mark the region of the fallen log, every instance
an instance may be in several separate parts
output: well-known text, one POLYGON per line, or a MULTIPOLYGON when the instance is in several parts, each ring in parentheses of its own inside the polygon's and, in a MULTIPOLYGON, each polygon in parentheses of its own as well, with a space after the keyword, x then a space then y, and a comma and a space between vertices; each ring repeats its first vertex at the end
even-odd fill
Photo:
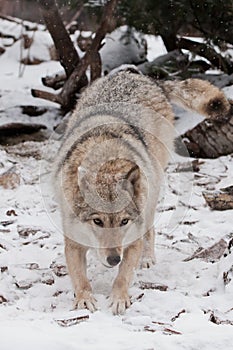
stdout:
POLYGON ((46 126, 42 124, 34 124, 16 123, 11 123, 7 124, 0 126, 0 138, 2 137, 6 137, 18 135, 23 134, 30 134, 38 131, 42 129, 46 129, 46 126))
POLYGON ((47 129, 46 125, 40 124, 36 124, 32 123, 28 124, 24 123, 11 123, 0 126, 0 144, 7 145, 13 145, 21 142, 33 140, 42 141, 48 138, 47 129))
MULTIPOLYGON (((228 115, 222 117, 217 120, 208 119, 201 122, 197 126, 183 134, 181 137, 191 157, 200 158, 216 158, 223 155, 227 155, 233 153, 233 105, 231 100, 231 109, 228 115)), ((176 150, 178 154, 182 154, 182 147, 179 147, 179 141, 177 141, 176 146, 176 150)))

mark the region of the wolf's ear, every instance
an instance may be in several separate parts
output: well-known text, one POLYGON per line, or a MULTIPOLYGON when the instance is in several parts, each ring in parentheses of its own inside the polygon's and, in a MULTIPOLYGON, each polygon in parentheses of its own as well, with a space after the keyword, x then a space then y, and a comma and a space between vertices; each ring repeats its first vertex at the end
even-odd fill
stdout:
POLYGON ((137 196, 139 190, 140 178, 140 170, 138 166, 136 165, 127 172, 124 176, 123 188, 129 192, 131 196, 137 196))
POLYGON ((138 166, 137 165, 130 169, 130 170, 126 175, 126 179, 135 187, 139 181, 140 177, 140 170, 138 166))
POLYGON ((77 173, 78 177, 78 185, 80 189, 81 190, 85 191, 89 186, 89 185, 87 177, 88 177, 87 175, 88 173, 87 169, 81 166, 79 166, 78 169, 77 173))
POLYGON ((78 178, 80 179, 84 177, 87 173, 87 169, 80 165, 78 168, 78 178))

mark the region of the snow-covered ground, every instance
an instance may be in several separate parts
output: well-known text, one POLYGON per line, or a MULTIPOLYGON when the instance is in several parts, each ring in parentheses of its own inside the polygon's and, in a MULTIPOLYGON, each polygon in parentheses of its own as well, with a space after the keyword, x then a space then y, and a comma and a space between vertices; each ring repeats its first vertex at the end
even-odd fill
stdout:
MULTIPOLYGON (((201 192, 232 185, 233 161, 232 155, 213 160, 200 160, 199 171, 181 171, 190 159, 179 157, 173 157, 168 167, 163 194, 155 221, 157 233, 155 248, 158 263, 150 270, 138 270, 130 290, 132 305, 123 316, 113 316, 108 308, 108 298, 111 284, 116 273, 115 269, 107 270, 97 261, 94 253, 89 255, 89 267, 88 272, 100 310, 92 314, 85 310, 72 310, 73 294, 71 283, 66 271, 63 250, 63 238, 59 228, 60 216, 46 176, 50 166, 43 159, 50 151, 51 144, 45 142, 27 142, 23 145, 11 146, 0 146, 0 174, 14 166, 16 173, 20 175, 20 184, 14 189, 1 189, 0 214, 0 350, 26 350, 47 348, 51 350, 102 350, 106 349, 131 350, 200 350, 232 349, 233 339, 233 281, 232 254, 226 249, 224 255, 221 251, 233 237, 232 211, 211 211, 206 205, 201 192), (217 243, 218 251, 206 258, 191 257, 200 247, 208 248, 217 243)), ((57 62, 47 62, 33 66, 27 66, 22 77, 18 77, 19 63, 16 48, 11 47, 0 58, 1 89, 0 94, 0 125, 14 121, 45 123, 51 130, 58 120, 58 105, 32 98, 29 89, 41 87, 40 80, 42 76, 56 72, 61 68, 57 62), (19 106, 23 105, 36 105, 50 107, 49 112, 39 117, 34 118, 23 115, 19 106)), ((185 131, 203 118, 185 111, 175 110, 179 118, 176 126, 178 133, 185 131)), ((158 56, 159 50, 164 53, 159 40, 152 40, 149 44, 151 58, 158 56)), ((233 87, 227 87, 226 92, 232 99, 233 87)))

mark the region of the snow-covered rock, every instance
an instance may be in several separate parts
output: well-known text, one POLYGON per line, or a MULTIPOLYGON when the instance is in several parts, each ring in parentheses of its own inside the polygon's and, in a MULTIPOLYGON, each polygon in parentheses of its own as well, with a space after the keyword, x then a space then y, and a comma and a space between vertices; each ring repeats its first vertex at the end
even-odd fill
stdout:
POLYGON ((126 63, 131 64, 137 64, 145 61, 147 56, 147 45, 146 41, 145 36, 139 33, 135 29, 123 26, 118 28, 111 33, 106 36, 105 40, 105 44, 100 51, 103 66, 103 70, 104 74, 121 65, 126 63))

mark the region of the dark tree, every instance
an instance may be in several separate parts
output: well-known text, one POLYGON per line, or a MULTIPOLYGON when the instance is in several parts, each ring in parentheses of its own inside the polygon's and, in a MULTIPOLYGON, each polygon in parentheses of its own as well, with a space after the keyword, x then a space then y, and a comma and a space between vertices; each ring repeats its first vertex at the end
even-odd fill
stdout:
POLYGON ((221 69, 229 74, 233 72, 233 65, 229 58, 225 58, 216 52, 213 45, 218 45, 222 51, 226 43, 232 43, 233 39, 233 5, 232 0, 171 0, 165 1, 143 0, 122 0, 120 8, 120 12, 126 23, 145 33, 157 35, 161 36, 168 51, 172 51, 176 49, 187 49, 197 54, 206 58, 216 67, 221 69), (205 38, 206 42, 200 47, 197 42, 188 42, 179 38, 185 34, 198 35, 205 38))
MULTIPOLYGON (((66 29, 62 20, 55 0, 37 0, 39 4, 46 26, 51 35, 58 53, 60 60, 61 64, 66 72, 67 77, 70 76, 77 65, 79 63, 80 59, 76 50, 66 29)), ((79 87, 80 88, 87 85, 87 79, 85 73, 80 80, 79 87)))

